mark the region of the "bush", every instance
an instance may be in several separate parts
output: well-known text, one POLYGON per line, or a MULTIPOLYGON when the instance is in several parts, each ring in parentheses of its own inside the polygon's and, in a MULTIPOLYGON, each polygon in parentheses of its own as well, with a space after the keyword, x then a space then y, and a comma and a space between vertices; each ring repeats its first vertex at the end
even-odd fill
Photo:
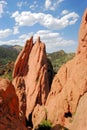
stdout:
POLYGON ((48 120, 43 120, 38 126, 38 128, 34 130, 50 130, 52 127, 52 123, 48 120))

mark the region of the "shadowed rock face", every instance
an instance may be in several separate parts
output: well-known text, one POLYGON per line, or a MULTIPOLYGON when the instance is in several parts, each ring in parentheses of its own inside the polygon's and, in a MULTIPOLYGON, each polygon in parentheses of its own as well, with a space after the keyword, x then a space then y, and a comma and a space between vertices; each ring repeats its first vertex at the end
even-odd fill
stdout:
POLYGON ((13 130, 26 130, 26 129, 23 125, 22 126, 20 121, 19 118, 19 111, 18 104, 19 106, 18 99, 18 98, 15 91, 14 87, 9 80, 1 79, 0 77, 0 130, 8 130, 6 129, 13 130))
POLYGON ((15 91, 14 87, 9 80, 7 80, 0 78, 0 117, 6 116, 4 115, 7 114, 14 115, 14 117, 18 118, 19 116, 18 102, 18 98, 15 91))
POLYGON ((38 123, 36 124, 38 117, 41 118, 40 120, 39 118, 40 122, 42 118, 40 117, 45 117, 53 123, 53 125, 60 124, 64 126, 69 127, 70 123, 70 118, 72 118, 72 117, 75 112, 78 105, 79 100, 81 96, 83 96, 84 93, 87 92, 87 8, 82 19, 81 28, 80 26, 79 35, 79 44, 75 58, 72 60, 63 65, 58 72, 54 78, 52 83, 51 90, 48 96, 45 106, 46 113, 42 112, 45 114, 41 116, 37 115, 40 114, 42 107, 37 107, 34 109, 33 116, 32 121, 33 119, 33 124, 38 125, 38 123))
POLYGON ((33 42, 33 38, 31 38, 31 39, 27 41, 25 46, 19 55, 15 63, 13 74, 13 83, 15 87, 17 95, 18 95, 19 101, 20 116, 23 121, 25 118, 24 116, 26 111, 26 115, 27 119, 28 117, 32 112, 33 111, 36 104, 41 104, 39 105, 45 104, 47 96, 49 92, 49 86, 48 71, 47 58, 45 50, 45 45, 40 40, 40 38, 39 37, 34 45, 33 42))

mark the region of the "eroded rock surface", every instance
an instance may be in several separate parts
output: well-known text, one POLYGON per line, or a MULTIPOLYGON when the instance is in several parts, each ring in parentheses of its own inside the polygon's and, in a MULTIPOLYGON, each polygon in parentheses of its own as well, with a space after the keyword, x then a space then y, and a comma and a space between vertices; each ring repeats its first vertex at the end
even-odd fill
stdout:
POLYGON ((23 113, 24 115, 21 114, 21 118, 23 121, 25 113, 25 110, 27 119, 32 112, 33 111, 36 104, 41 104, 39 105, 45 104, 50 87, 49 86, 48 69, 48 65, 47 58, 45 50, 45 45, 40 40, 40 38, 39 37, 34 45, 33 40, 33 38, 29 39, 31 40, 28 40, 25 46, 22 51, 19 55, 17 59, 14 67, 13 76, 13 83, 16 89, 16 92, 19 98, 20 113, 23 113))
MULTIPOLYGON (((60 124, 63 126, 69 127, 72 117, 76 110, 79 100, 84 94, 86 91, 87 93, 87 8, 82 19, 81 28, 80 26, 79 35, 79 44, 75 58, 74 59, 68 62, 60 68, 60 69, 54 78, 51 88, 51 90, 48 96, 45 106, 45 108, 47 112, 47 119, 51 121, 55 127, 56 124, 60 124)), ((36 108, 33 113, 33 124, 34 124, 38 125, 38 123, 36 124, 36 120, 38 120, 37 108, 36 108)), ((41 110, 40 106, 38 107, 39 111, 41 110)), ((43 115, 42 116, 43 118, 43 115)), ((45 115, 44 116, 45 118, 45 115)))
POLYGON ((0 130, 9 130, 7 129, 12 130, 26 130, 25 126, 22 125, 19 119, 19 105, 18 98, 15 91, 14 87, 10 81, 5 79, 0 78, 0 130))
POLYGON ((77 109, 74 116, 74 119, 71 126, 70 130, 86 130, 87 128, 87 93, 85 93, 80 99, 80 101, 79 101, 77 109))
POLYGON ((0 117, 2 117, 6 114, 9 113, 10 115, 14 115, 17 119, 19 116, 18 101, 18 98, 15 92, 14 86, 13 86, 9 80, 7 80, 0 78, 0 117))

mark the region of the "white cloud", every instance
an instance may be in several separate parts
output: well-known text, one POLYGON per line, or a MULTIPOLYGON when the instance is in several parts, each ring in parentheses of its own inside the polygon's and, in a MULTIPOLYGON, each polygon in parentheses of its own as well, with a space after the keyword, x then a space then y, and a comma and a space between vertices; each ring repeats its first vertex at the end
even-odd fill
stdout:
POLYGON ((9 37, 10 35, 14 35, 19 33, 19 27, 18 26, 14 26, 13 29, 9 29, 9 28, 2 30, 0 30, 0 39, 3 39, 9 37))
POLYGON ((56 9, 60 3, 64 1, 65 0, 45 0, 45 6, 46 10, 56 10, 56 9))
POLYGON ((41 41, 45 43, 47 50, 46 48, 47 52, 59 51, 57 50, 64 49, 66 46, 67 48, 73 46, 76 42, 73 40, 72 39, 68 40, 65 39, 61 36, 62 35, 57 32, 55 32, 48 30, 41 30, 35 33, 35 34, 32 32, 27 34, 23 34, 21 35, 17 38, 12 40, 6 41, 0 41, 0 44, 15 45, 19 45, 23 46, 25 44, 26 40, 28 40, 33 34, 34 38, 34 43, 39 35, 41 39, 41 41))
POLYGON ((13 34, 18 34, 19 32, 19 27, 18 26, 14 26, 13 29, 13 34))
POLYGON ((27 1, 20 1, 22 2, 17 2, 17 6, 19 7, 20 10, 22 7, 23 6, 27 6, 28 5, 27 1))
POLYGON ((38 36, 40 36, 42 43, 43 41, 46 45, 47 51, 48 52, 58 51, 60 47, 62 49, 65 47, 71 46, 76 43, 75 41, 70 39, 71 40, 67 40, 62 37, 59 33, 47 30, 42 30, 38 31, 34 36, 34 39, 37 39, 38 36))
POLYGON ((26 34, 23 34, 18 37, 18 38, 10 40, 6 41, 8 40, 4 41, 6 40, 2 41, 0 41, 0 45, 5 45, 3 44, 10 45, 19 45, 24 46, 24 45, 27 39, 28 40, 33 34, 34 33, 30 33, 26 34))
POLYGON ((4 30, 0 30, 0 39, 6 38, 7 37, 12 34, 12 30, 10 29, 6 29, 4 30))
POLYGON ((62 15, 68 14, 70 12, 67 10, 63 10, 61 14, 62 15))
POLYGON ((48 9, 49 9, 52 3, 51 4, 51 0, 46 0, 45 3, 45 8, 48 9))
POLYGON ((32 10, 35 10, 38 6, 37 1, 34 1, 32 5, 31 5, 28 7, 32 10))
POLYGON ((34 10, 39 6, 36 4, 32 4, 34 5, 30 5, 29 8, 33 10, 34 10))
POLYGON ((43 26, 49 29, 54 30, 62 29, 70 25, 75 24, 79 17, 79 15, 77 13, 73 12, 67 14, 60 18, 53 17, 51 14, 37 13, 33 13, 29 11, 25 11, 20 13, 17 11, 12 14, 12 18, 14 18, 16 22, 16 25, 19 26, 32 26, 37 23, 38 23, 43 26))
POLYGON ((18 11, 14 12, 16 13, 13 13, 12 17, 15 18, 16 24, 20 26, 31 26, 35 24, 37 22, 34 14, 30 12, 22 12, 20 15, 18 11))
POLYGON ((0 0, 0 17, 2 17, 2 15, 4 12, 4 8, 7 4, 7 2, 2 0, 1 2, 0 0))

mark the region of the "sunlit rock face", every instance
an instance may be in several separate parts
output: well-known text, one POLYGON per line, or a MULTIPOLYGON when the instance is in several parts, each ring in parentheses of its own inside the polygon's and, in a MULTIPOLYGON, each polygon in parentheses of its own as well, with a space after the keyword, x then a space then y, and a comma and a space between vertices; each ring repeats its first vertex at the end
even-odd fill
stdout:
POLYGON ((49 81, 49 79, 48 74, 49 76, 48 69, 48 63, 45 48, 45 44, 40 41, 40 39, 39 37, 35 43, 33 43, 33 37, 32 37, 26 42, 25 46, 19 55, 15 63, 13 73, 13 83, 15 87, 17 95, 18 95, 19 101, 20 118, 23 120, 25 119, 25 114, 27 118, 27 119, 34 109, 34 108, 36 105, 37 104, 41 104, 39 105, 45 104, 50 88, 49 81))
POLYGON ((32 120, 34 125, 35 123, 36 127, 40 122, 38 122, 38 116, 40 119, 39 120, 41 121, 43 117, 51 121, 54 126, 58 124, 60 124, 67 127, 70 127, 71 122, 70 121, 72 118, 75 112, 78 105, 80 99, 87 91, 87 8, 83 16, 82 21, 79 32, 79 43, 77 51, 75 57, 70 61, 63 65, 55 76, 52 83, 51 89, 44 107, 45 109, 43 110, 47 112, 42 112, 42 116, 41 113, 42 108, 43 107, 39 106, 34 109, 32 120), (39 116, 40 115, 40 117, 39 116))
POLYGON ((86 93, 80 98, 77 109, 75 113, 73 121, 71 125, 70 130, 86 130, 87 128, 87 93, 86 93))

